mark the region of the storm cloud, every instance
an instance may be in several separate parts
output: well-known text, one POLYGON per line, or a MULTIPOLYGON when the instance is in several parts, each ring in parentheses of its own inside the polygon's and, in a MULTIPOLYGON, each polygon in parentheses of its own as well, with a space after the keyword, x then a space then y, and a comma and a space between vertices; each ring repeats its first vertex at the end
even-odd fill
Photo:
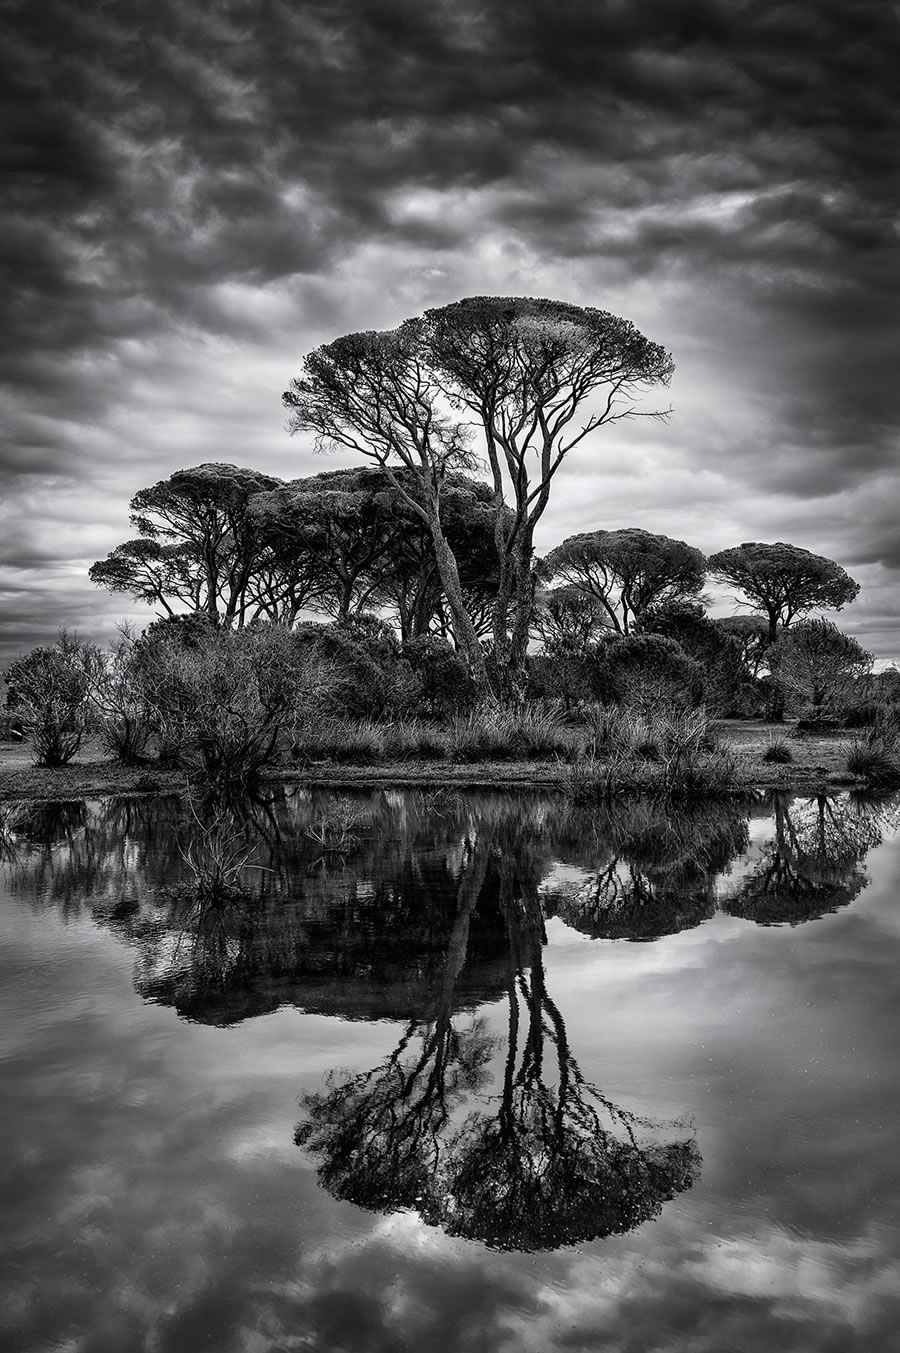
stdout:
MULTIPOLYGON (((777 7, 757 0, 668 0, 639 6, 608 0, 435 0, 280 0, 176 5, 147 0, 10 2, 4 6, 5 205, 1 214, 5 433, 0 472, 7 536, 28 563, 51 556, 53 574, 29 573, 26 594, 49 634, 69 594, 73 609, 107 628, 117 605, 86 582, 86 567, 127 535, 127 498, 184 464, 229 460, 290 477, 316 469, 308 449, 284 436, 278 396, 308 348, 349 329, 390 327, 406 316, 468 294, 541 294, 625 313, 677 359, 670 426, 627 425, 607 433, 601 451, 567 469, 544 527, 546 549, 577 529, 638 524, 669 531, 711 551, 744 539, 787 539, 858 567, 864 590, 844 622, 889 659, 900 651, 889 603, 899 562, 886 503, 897 504, 898 348, 897 186, 900 29, 893 7, 867 0, 815 0, 777 7), (68 529, 60 539, 44 507, 65 495, 68 529), (617 474, 622 457, 645 473, 617 474)), ((7 656, 26 636, 8 613, 1 647, 7 656)))

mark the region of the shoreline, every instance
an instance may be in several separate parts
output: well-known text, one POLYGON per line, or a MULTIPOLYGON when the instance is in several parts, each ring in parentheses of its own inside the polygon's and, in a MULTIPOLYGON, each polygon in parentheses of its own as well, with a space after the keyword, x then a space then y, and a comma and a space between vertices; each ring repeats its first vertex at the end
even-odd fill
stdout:
MULTIPOLYGON (((485 762, 466 764, 436 760, 396 762, 365 766, 330 762, 275 767, 259 780, 262 788, 288 784, 343 789, 435 787, 460 789, 563 790, 572 772, 571 764, 553 761, 485 762)), ((130 767, 107 760, 76 759, 62 768, 38 768, 30 763, 30 748, 15 744, 0 744, 0 802, 46 802, 105 796, 186 793, 189 781, 182 771, 158 768, 153 763, 130 767)), ((760 758, 770 730, 754 729, 762 748, 748 746, 747 729, 743 738, 723 736, 723 744, 739 761, 734 784, 719 792, 732 794, 762 790, 814 794, 866 788, 866 782, 845 769, 847 739, 839 735, 799 739, 793 764, 768 764, 760 758)), ((615 793, 641 793, 653 789, 639 776, 615 785, 615 793)))

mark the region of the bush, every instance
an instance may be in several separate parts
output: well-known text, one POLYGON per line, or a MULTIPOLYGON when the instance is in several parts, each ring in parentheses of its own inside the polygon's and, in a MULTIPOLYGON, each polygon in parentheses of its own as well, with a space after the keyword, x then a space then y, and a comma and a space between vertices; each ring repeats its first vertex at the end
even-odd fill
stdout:
POLYGON ((408 663, 415 681, 415 687, 412 696, 416 709, 424 715, 439 719, 445 719, 468 710, 475 704, 477 689, 464 662, 448 642, 437 636, 428 635, 408 641, 402 648, 402 657, 408 663))
POLYGON ((597 647, 598 687, 605 692, 605 698, 626 705, 632 709, 654 708, 663 705, 670 707, 693 708, 699 704, 703 693, 703 674, 700 665, 688 656, 675 640, 651 634, 617 638, 597 647))
POLYGON ((673 796, 687 796, 718 792, 733 787, 738 763, 732 755, 720 749, 711 733, 708 718, 703 710, 689 711, 668 707, 647 710, 597 706, 586 715, 587 757, 575 766, 570 776, 569 792, 576 798, 594 797, 623 788, 647 788, 673 796))
POLYGON ((448 755, 448 737, 445 730, 427 722, 413 718, 392 724, 385 731, 386 753, 387 759, 406 760, 440 760, 448 755))
POLYGON ((35 764, 44 767, 58 767, 67 764, 79 750, 93 726, 94 712, 89 699, 91 687, 101 663, 99 652, 94 646, 81 641, 73 634, 62 629, 55 645, 35 648, 12 664, 4 677, 8 688, 7 705, 29 726, 33 742, 35 764))
POLYGON ((346 764, 371 765, 385 760, 385 731, 370 720, 344 720, 332 718, 312 723, 301 723, 294 727, 290 756, 297 762, 329 761, 346 764))
POLYGON ((449 755, 456 763, 469 764, 481 761, 511 760, 514 754, 509 735, 508 728, 500 710, 493 711, 481 709, 463 718, 454 719, 449 731, 449 755))
POLYGON ((148 745, 154 730, 153 710, 142 688, 137 644, 127 629, 123 629, 119 639, 104 653, 100 654, 96 672, 90 686, 89 697, 94 710, 96 729, 105 748, 116 760, 127 765, 139 765, 145 761, 148 745))
POLYGON ((417 687, 412 669, 401 653, 399 642, 390 627, 375 617, 357 616, 334 624, 307 622, 297 626, 293 632, 296 643, 307 658, 325 664, 329 673, 327 691, 323 690, 323 705, 332 714, 353 719, 375 718, 380 719, 404 714, 414 706, 417 687))
POLYGON ((793 753, 785 738, 781 737, 772 737, 762 754, 762 760, 767 763, 776 764, 791 764, 793 760, 793 753))
POLYGON ((866 733, 852 742, 848 748, 847 767, 849 772, 862 778, 871 786, 885 788, 900 783, 900 721, 891 713, 878 719, 866 733))
POLYGON ((248 788, 278 756, 280 735, 294 712, 310 675, 290 631, 276 626, 263 626, 234 631, 213 630, 184 646, 173 633, 159 633, 140 645, 139 666, 142 689, 152 711, 165 749, 194 778, 222 790, 248 788))
POLYGON ((551 759, 561 757, 567 759, 575 754, 579 736, 565 725, 559 711, 554 708, 527 708, 520 710, 510 710, 494 706, 484 706, 464 719, 456 719, 450 730, 450 755, 454 761, 468 764, 482 760, 502 761, 551 759))

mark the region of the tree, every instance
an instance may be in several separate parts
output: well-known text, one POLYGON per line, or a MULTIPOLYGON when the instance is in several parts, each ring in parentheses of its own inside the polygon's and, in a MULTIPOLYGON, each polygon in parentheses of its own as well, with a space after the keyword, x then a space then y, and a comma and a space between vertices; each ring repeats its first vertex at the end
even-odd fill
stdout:
POLYGON ((613 1103, 585 1078, 573 1054, 563 1017, 547 988, 542 952, 545 934, 538 883, 547 863, 542 854, 538 822, 518 819, 519 810, 487 805, 457 844, 457 909, 440 973, 429 994, 429 1020, 410 1023, 391 1057, 371 1071, 330 1076, 327 1092, 303 1096, 304 1116, 294 1140, 314 1153, 320 1182, 335 1196, 374 1210, 414 1209, 425 1222, 442 1226, 447 1232, 511 1251, 549 1250, 627 1231, 659 1213, 665 1201, 693 1185, 701 1164, 693 1133, 677 1123, 655 1123, 613 1103), (477 1023, 459 1031, 453 1024, 454 993, 460 981, 479 910, 487 902, 499 911, 507 943, 505 981, 508 1010, 504 1065, 494 1093, 488 1095, 491 1042, 477 1023))
POLYGON ((54 767, 66 765, 78 751, 92 727, 93 711, 89 698, 91 687, 101 663, 99 652, 95 646, 79 640, 75 634, 63 629, 54 645, 37 647, 15 661, 6 672, 5 679, 8 688, 7 707, 19 713, 30 726, 36 765, 54 767))
POLYGON ((136 659, 144 695, 151 706, 160 737, 192 777, 214 790, 242 789, 253 784, 263 768, 276 758, 280 735, 305 685, 316 680, 315 666, 309 667, 294 636, 283 627, 262 626, 233 630, 214 628, 187 635, 188 642, 181 642, 180 627, 168 625, 142 637, 136 659))
POLYGON ((742 665, 748 677, 753 681, 757 679, 765 662, 765 652, 768 642, 768 622, 757 614, 717 617, 711 620, 713 626, 736 644, 742 665))
POLYGON ((536 633, 542 641, 546 653, 556 656, 584 656, 608 629, 605 611, 596 597, 571 584, 557 587, 539 589, 536 594, 533 624, 536 633))
POLYGON ((573 928, 594 938, 648 940, 696 926, 715 914, 718 882, 749 843, 745 804, 731 798, 704 798, 675 805, 663 798, 642 796, 593 806, 584 817, 578 840, 591 843, 592 861, 579 860, 580 869, 543 894, 544 908, 573 928))
POLYGON ((306 605, 340 620, 367 608, 377 587, 392 544, 392 519, 371 484, 367 484, 358 471, 342 471, 303 479, 254 495, 249 510, 261 537, 286 574, 306 578, 306 605))
POLYGON ((314 431, 318 448, 339 446, 358 452, 379 464, 408 507, 424 522, 432 538, 435 561, 460 644, 479 689, 488 690, 488 680, 484 654, 464 602, 457 562, 447 541, 442 520, 442 498, 447 479, 453 473, 474 468, 468 428, 439 407, 439 388, 422 355, 421 344, 410 325, 394 331, 350 334, 315 350, 304 359, 302 375, 294 379, 282 399, 291 412, 289 431, 314 431), (398 464, 409 473, 405 484, 398 473, 398 464))
POLYGON ((101 585, 161 604, 168 614, 175 614, 172 600, 195 611, 204 610, 217 624, 239 627, 263 608, 253 602, 251 583, 261 564, 259 540, 247 507, 253 494, 278 486, 281 481, 260 472, 227 464, 209 463, 174 473, 170 478, 138 492, 131 501, 131 521, 139 533, 139 539, 127 542, 90 568, 91 579, 101 585))
MULTIPOLYGON (((381 467, 365 466, 314 475, 254 496, 249 506, 273 565, 298 586, 305 579, 305 606, 340 619, 373 608, 388 609, 396 616, 401 642, 428 634, 442 612, 443 595, 430 534, 422 519, 411 509, 381 467)), ((443 496, 443 527, 457 563, 464 595, 490 594, 493 578, 493 498, 488 486, 461 475, 448 477, 443 496)), ((409 472, 402 468, 395 472, 398 482, 415 491, 409 472)))
POLYGON ((193 545, 182 543, 163 544, 159 540, 141 537, 118 545, 104 560, 96 561, 89 570, 91 580, 113 592, 127 594, 153 605, 160 605, 169 617, 177 614, 175 607, 181 605, 194 612, 205 608, 203 570, 193 545))
POLYGON ((878 818, 853 798, 831 798, 823 794, 799 800, 777 793, 763 809, 774 817, 774 834, 764 844, 751 870, 739 878, 736 888, 721 901, 722 911, 765 925, 788 923, 794 925, 818 918, 852 902, 867 883, 865 859, 868 852, 882 841, 878 818))
POLYGON ((559 579, 595 598, 602 609, 608 628, 619 634, 628 635, 647 608, 696 597, 702 589, 705 577, 705 561, 701 552, 681 541, 633 527, 616 530, 599 530, 570 537, 546 556, 539 566, 540 576, 547 581, 559 579))
POLYGON ((703 682, 703 701, 708 711, 721 715, 731 713, 745 705, 753 691, 743 659, 739 641, 705 614, 700 602, 673 600, 653 605, 641 614, 635 625, 635 634, 654 634, 675 641, 701 669, 703 682))
POLYGON ((852 637, 844 634, 831 622, 823 618, 803 620, 784 632, 769 651, 770 665, 780 686, 801 696, 810 706, 810 717, 815 720, 827 713, 836 713, 871 669, 873 658, 852 637))
POLYGON ((444 592, 458 639, 479 687, 488 689, 487 665, 465 599, 456 560, 443 526, 442 497, 449 474, 475 467, 472 432, 480 428, 496 505, 495 530, 498 582, 493 612, 493 644, 499 696, 517 698, 522 695, 534 588, 532 568, 534 530, 549 501, 551 484, 564 458, 594 429, 638 413, 633 401, 642 387, 670 381, 673 361, 661 347, 648 341, 629 322, 601 311, 545 299, 474 297, 431 311, 391 332, 348 335, 311 353, 283 399, 291 414, 289 430, 315 432, 319 446, 342 446, 371 458, 384 467, 410 507, 428 525, 444 592), (398 463, 411 473, 411 487, 403 489, 395 475, 398 463), (574 416, 592 398, 596 401, 576 428, 574 416), (512 518, 500 511, 508 497, 512 518))
POLYGON ((709 569, 715 578, 738 588, 747 598, 743 605, 765 616, 768 623, 768 643, 774 643, 780 626, 787 627, 794 620, 816 609, 825 608, 839 610, 857 596, 860 586, 834 561, 783 541, 772 544, 746 542, 711 556, 708 561, 709 569))

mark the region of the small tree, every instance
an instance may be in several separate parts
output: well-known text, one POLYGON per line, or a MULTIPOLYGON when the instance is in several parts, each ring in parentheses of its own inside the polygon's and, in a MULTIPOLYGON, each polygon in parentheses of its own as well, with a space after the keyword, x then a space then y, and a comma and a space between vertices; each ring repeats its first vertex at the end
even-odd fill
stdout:
POLYGON ((837 714, 854 693, 858 682, 870 672, 873 658, 852 637, 844 634, 831 622, 822 618, 803 620, 783 633, 769 652, 771 669, 781 689, 797 694, 810 705, 810 718, 817 720, 828 714, 837 714))
POLYGON ((696 597, 702 589, 707 568, 701 552, 682 541, 633 527, 616 530, 599 530, 570 537, 546 556, 539 566, 540 576, 547 581, 558 579, 594 598, 605 616, 608 627, 619 634, 628 635, 642 615, 651 607, 696 597))
POLYGON ((278 754, 279 737, 295 706, 305 676, 302 651, 293 635, 282 627, 264 626, 228 631, 210 628, 206 632, 191 634, 189 643, 180 643, 178 629, 163 627, 141 647, 140 664, 144 694, 151 705, 162 740, 193 778, 217 790, 241 789, 252 785, 262 771, 278 754))
POLYGON ((136 651, 136 641, 129 627, 123 625, 118 639, 103 653, 98 653, 87 695, 94 710, 97 731, 106 748, 115 759, 125 764, 138 764, 143 760, 154 729, 153 710, 142 685, 136 651))
POLYGON ((608 632, 608 615, 596 597, 571 584, 558 587, 539 589, 536 595, 533 627, 536 634, 541 639, 546 653, 550 655, 582 655, 608 632))
POLYGON ((785 627, 811 611, 824 608, 838 610, 858 596, 859 586, 835 561, 782 541, 772 544, 747 542, 709 557, 708 564, 713 577, 738 588, 748 599, 742 604, 766 617, 768 625, 768 643, 774 643, 780 626, 785 627))
POLYGON ((685 601, 671 601, 651 607, 642 614, 635 627, 635 634, 653 634, 676 641, 693 661, 699 664, 702 673, 704 705, 711 714, 727 715, 754 705, 756 693, 743 662, 741 646, 737 639, 707 616, 699 602, 685 601))
POLYGON ((102 663, 97 649, 63 628, 55 645, 36 648, 14 662, 4 675, 8 689, 7 707, 21 715, 30 726, 36 766, 55 767, 67 764, 79 750, 92 727, 93 710, 89 697, 93 682, 102 663))

